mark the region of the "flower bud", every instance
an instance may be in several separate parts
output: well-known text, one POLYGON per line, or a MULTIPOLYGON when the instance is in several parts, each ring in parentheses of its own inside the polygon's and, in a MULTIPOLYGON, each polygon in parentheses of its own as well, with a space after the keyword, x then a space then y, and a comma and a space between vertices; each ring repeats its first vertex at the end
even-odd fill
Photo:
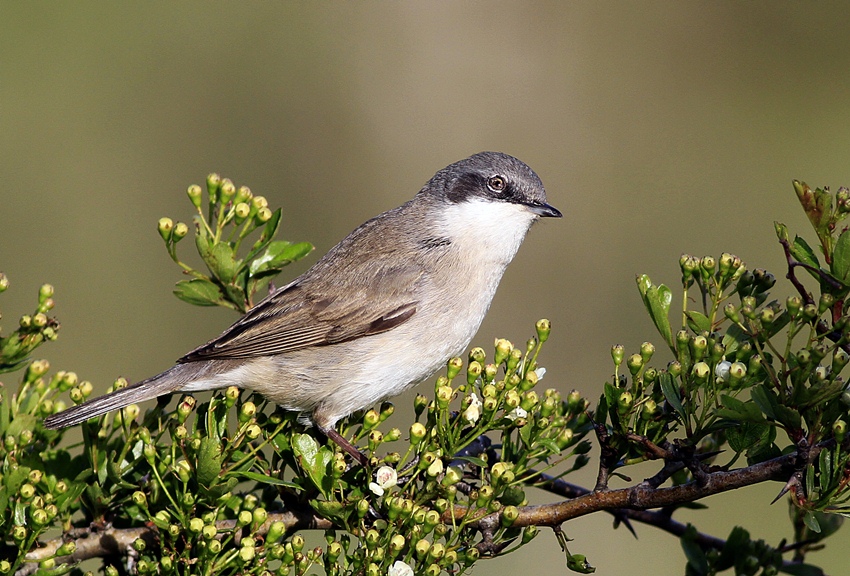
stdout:
POLYGON ((820 297, 818 305, 818 315, 822 314, 828 309, 832 308, 834 301, 834 296, 828 293, 823 293, 820 297))
POLYGON ((437 390, 436 394, 437 402, 440 407, 444 409, 447 407, 451 400, 453 395, 453 389, 449 386, 442 386, 437 390))
POLYGON ((200 209, 202 198, 202 190, 200 186, 192 184, 194 185, 189 186, 187 190, 187 195, 191 202, 195 208, 200 209))
POLYGON ((708 274, 714 274, 716 265, 716 260, 711 256, 704 256, 700 262, 701 268, 708 274))
POLYGON ((698 335, 689 341, 691 353, 694 360, 697 361, 701 360, 705 357, 708 347, 707 338, 702 335, 698 335))
POLYGON ((537 372, 533 370, 529 370, 526 375, 524 379, 520 383, 520 390, 525 391, 531 390, 537 384, 539 380, 539 376, 537 372))
POLYGON ((158 229, 159 233, 163 240, 167 242, 170 240, 172 231, 174 226, 173 222, 170 218, 164 217, 158 220, 158 229))
POLYGON ((833 424, 833 432, 836 440, 839 444, 843 442, 847 432, 847 424, 844 420, 840 419, 833 424))
POLYGON ((792 317, 796 317, 802 307, 802 299, 798 296, 791 296, 786 299, 786 307, 789 313, 792 317))
POLYGON ((511 342, 505 339, 497 339, 495 342, 495 349, 494 362, 497 366, 502 364, 510 355, 513 349, 511 342))
POLYGON ((414 409, 416 417, 420 416, 425 409, 428 405, 429 401, 427 397, 421 394, 417 394, 414 400, 414 409))
POLYGON ((536 329, 537 337, 540 343, 544 343, 548 340, 551 330, 551 322, 547 319, 540 319, 536 324, 536 329))
POLYGON ((269 221, 272 216, 272 211, 268 208, 264 207, 259 209, 255 217, 258 224, 263 224, 269 221))
POLYGON ((410 440, 411 444, 419 444, 424 438, 427 432, 427 431, 424 425, 418 422, 415 423, 410 426, 410 440))
POLYGON ((697 362, 693 367, 692 372, 693 376, 701 383, 706 381, 708 377, 711 373, 710 367, 704 362, 697 362))
POLYGON ((676 361, 672 361, 668 364, 667 369, 668 373, 674 378, 678 378, 682 372, 682 366, 680 362, 676 361))
POLYGON ((736 306, 730 302, 724 306, 724 313, 727 318, 731 321, 736 324, 740 323, 740 317, 737 310, 736 306))
POLYGON ((483 365, 476 361, 472 361, 468 364, 467 371, 467 383, 471 385, 480 377, 483 370, 483 365))
POLYGON ((612 346, 611 351, 612 358, 614 362, 616 368, 618 368, 622 363, 624 357, 625 349, 623 345, 617 345, 612 346))
POLYGON ((239 422, 243 424, 247 422, 256 415, 257 411, 256 405, 253 402, 247 401, 241 407, 239 411, 238 418, 239 422))
POLYGON ((627 360, 626 364, 629 371, 632 376, 636 376, 643 366, 644 362, 640 354, 632 354, 627 360))
POLYGON ((522 359, 523 355, 522 349, 517 348, 513 348, 507 360, 506 368, 508 373, 514 372, 522 359))
POLYGON ((188 233, 189 230, 188 225, 182 222, 178 222, 174 227, 172 233, 172 240, 176 242, 180 240, 185 237, 188 233))

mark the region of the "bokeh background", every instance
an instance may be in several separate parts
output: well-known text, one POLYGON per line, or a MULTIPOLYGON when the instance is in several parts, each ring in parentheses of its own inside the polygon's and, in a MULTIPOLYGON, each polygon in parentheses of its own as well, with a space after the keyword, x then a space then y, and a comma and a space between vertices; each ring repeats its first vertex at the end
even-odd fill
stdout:
MULTIPOLYGON (((56 367, 75 371, 102 392, 119 374, 133 381, 157 372, 234 321, 230 311, 193 308, 170 295, 178 275, 155 230, 159 216, 187 219, 192 213, 184 189, 215 170, 283 207, 283 238, 313 241, 317 252, 284 274, 291 279, 365 219, 405 201, 440 167, 480 150, 500 150, 518 156, 537 170, 564 219, 536 225, 508 272, 476 342, 486 346, 497 335, 524 342, 538 317, 551 317, 555 331, 542 360, 549 370, 544 385, 597 397, 611 370, 609 347, 620 342, 632 353, 646 338, 659 342, 642 309, 633 278, 638 272, 675 286, 680 252, 718 255, 724 249, 782 276, 782 260, 771 222, 782 219, 796 232, 809 233, 790 184, 792 178, 835 187, 850 183, 850 57, 847 4, 826 2, 540 2, 58 3, 4 2, 0 8, 0 267, 13 282, 1 302, 7 331, 19 315, 31 311, 41 282, 55 284, 60 340, 38 351, 56 367)), ((675 538, 638 525, 638 541, 601 514, 566 524, 573 551, 586 553, 601 575, 683 574, 684 558, 675 538)), ((713 535, 724 536, 738 523, 774 544, 790 535, 785 504, 767 505, 780 487, 772 484, 709 498, 712 510, 680 515, 713 535)), ((474 573, 511 574, 530 567, 542 574, 566 572, 563 558, 551 533, 545 532, 525 552, 481 564, 474 573)), ((848 534, 837 536, 817 559, 835 574, 846 573, 848 534)))

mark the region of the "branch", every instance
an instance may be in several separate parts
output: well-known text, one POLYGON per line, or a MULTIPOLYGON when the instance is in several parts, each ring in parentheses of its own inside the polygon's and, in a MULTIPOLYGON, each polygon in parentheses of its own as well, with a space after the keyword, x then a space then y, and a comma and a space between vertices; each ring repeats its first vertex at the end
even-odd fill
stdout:
MULTIPOLYGON (((514 527, 537 526, 555 526, 568 520, 596 512, 620 509, 642 510, 676 505, 701 499, 711 495, 771 480, 783 481, 794 472, 797 454, 789 454, 747 467, 729 471, 718 471, 706 473, 704 479, 666 488, 657 488, 645 481, 629 488, 588 492, 573 499, 554 503, 520 508, 514 527)), ((468 509, 464 507, 456 507, 443 513, 443 520, 449 522, 465 515, 468 509)), ((484 530, 491 524, 499 521, 500 512, 496 512, 476 520, 484 530)))
MULTIPOLYGON (((16 572, 14 576, 29 576, 37 571, 39 562, 54 556, 58 547, 72 540, 77 546, 73 554, 55 558, 57 566, 64 563, 75 563, 85 560, 100 557, 134 555, 133 543, 138 539, 142 539, 149 546, 157 546, 158 528, 146 526, 131 528, 109 528, 104 530, 90 529, 75 530, 71 538, 64 536, 48 541, 41 547, 27 553, 26 558, 27 562, 16 572)), ((287 531, 305 529, 317 529, 326 530, 334 527, 330 521, 314 515, 307 511, 287 511, 276 513, 270 513, 264 523, 255 533, 265 535, 273 522, 279 521, 284 523, 287 531)), ((236 520, 223 520, 215 523, 219 533, 216 537, 221 538, 237 529, 236 520)))

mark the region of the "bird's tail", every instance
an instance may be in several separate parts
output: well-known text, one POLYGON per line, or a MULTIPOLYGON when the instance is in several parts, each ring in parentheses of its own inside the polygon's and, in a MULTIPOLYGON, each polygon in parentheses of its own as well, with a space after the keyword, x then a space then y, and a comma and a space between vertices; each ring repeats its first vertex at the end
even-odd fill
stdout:
POLYGON ((185 364, 177 364, 169 370, 125 388, 120 389, 69 408, 57 414, 52 415, 45 419, 44 426, 50 429, 57 429, 72 426, 111 411, 177 391, 187 382, 185 364))

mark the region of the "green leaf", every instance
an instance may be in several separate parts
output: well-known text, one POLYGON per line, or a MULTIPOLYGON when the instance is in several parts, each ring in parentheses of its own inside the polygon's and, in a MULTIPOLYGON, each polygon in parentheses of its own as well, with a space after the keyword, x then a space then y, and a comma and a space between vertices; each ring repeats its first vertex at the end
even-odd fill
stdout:
POLYGON ((193 279, 191 280, 182 280, 177 283, 174 289, 173 293, 180 299, 191 304, 202 306, 212 306, 217 305, 223 300, 223 295, 219 287, 210 281, 199 279, 193 279))
POLYGON ((314 438, 306 434, 295 434, 292 443, 293 450, 301 466, 307 473, 315 487, 328 499, 333 478, 327 474, 329 465, 333 457, 333 452, 325 446, 320 447, 314 438))
POLYGON ((819 567, 807 564, 786 564, 779 568, 780 572, 794 576, 826 576, 825 572, 819 567))
POLYGON ((279 486, 284 486, 297 489, 301 487, 297 484, 290 482, 271 476, 249 471, 243 471, 241 472, 234 472, 228 475, 228 476, 232 475, 239 478, 250 480, 260 483, 265 484, 279 486))
POLYGON ((285 241, 273 241, 269 245, 265 252, 250 263, 249 267, 251 274, 271 269, 278 270, 283 266, 300 259, 310 253, 313 249, 313 245, 307 242, 293 243, 285 241))
POLYGON ((214 244, 206 257, 204 258, 205 262, 214 276, 221 280, 222 284, 227 284, 231 283, 237 272, 240 263, 235 260, 235 255, 233 249, 228 242, 219 242, 214 244))
POLYGON ((846 230, 841 233, 834 247, 833 251, 831 267, 832 275, 837 279, 844 284, 848 284, 848 275, 850 275, 850 230, 846 230))
POLYGON ((696 311, 685 311, 688 325, 695 333, 706 332, 711 332, 711 323, 708 317, 701 313, 696 311))
POLYGON ((737 426, 726 430, 726 436, 728 444, 737 454, 760 446, 769 440, 771 427, 767 424, 762 424, 744 421, 737 426))
POLYGON ((731 356, 740 346, 744 342, 749 339, 748 338, 738 324, 731 324, 728 329, 722 340, 722 345, 724 346, 727 356, 731 357, 731 356))
POLYGON ((799 236, 795 236, 794 242, 790 245, 790 250, 793 257, 800 262, 816 268, 821 267, 815 252, 806 241, 805 239, 799 236))
POLYGON ((820 533, 821 529, 817 519, 813 512, 809 511, 803 515, 803 521, 809 530, 816 533, 820 533))
POLYGON ((659 380, 662 392, 666 400, 670 405, 681 420, 684 423, 686 419, 686 414, 679 395, 679 388, 675 383, 672 376, 667 372, 659 374, 659 380))
POLYGON ((658 286, 654 286, 647 275, 644 274, 637 277, 636 279, 644 304, 647 309, 654 324, 671 349, 675 350, 671 326, 669 319, 669 311, 672 300, 672 293, 669 288, 662 284, 658 286))
POLYGON ((734 566, 737 558, 745 557, 749 553, 750 539, 750 535, 748 531, 743 528, 735 526, 730 533, 720 553, 720 557, 713 566, 720 571, 728 569, 734 566))
POLYGON ((215 484, 222 469, 222 461, 223 457, 221 444, 219 440, 207 436, 202 437, 197 457, 198 459, 196 472, 198 483, 206 488, 210 488, 215 484))
POLYGON ((689 574, 709 575, 709 570, 708 562, 705 552, 702 548, 696 541, 697 530, 691 525, 689 525, 680 540, 682 548, 687 559, 688 566, 690 569, 689 574))

